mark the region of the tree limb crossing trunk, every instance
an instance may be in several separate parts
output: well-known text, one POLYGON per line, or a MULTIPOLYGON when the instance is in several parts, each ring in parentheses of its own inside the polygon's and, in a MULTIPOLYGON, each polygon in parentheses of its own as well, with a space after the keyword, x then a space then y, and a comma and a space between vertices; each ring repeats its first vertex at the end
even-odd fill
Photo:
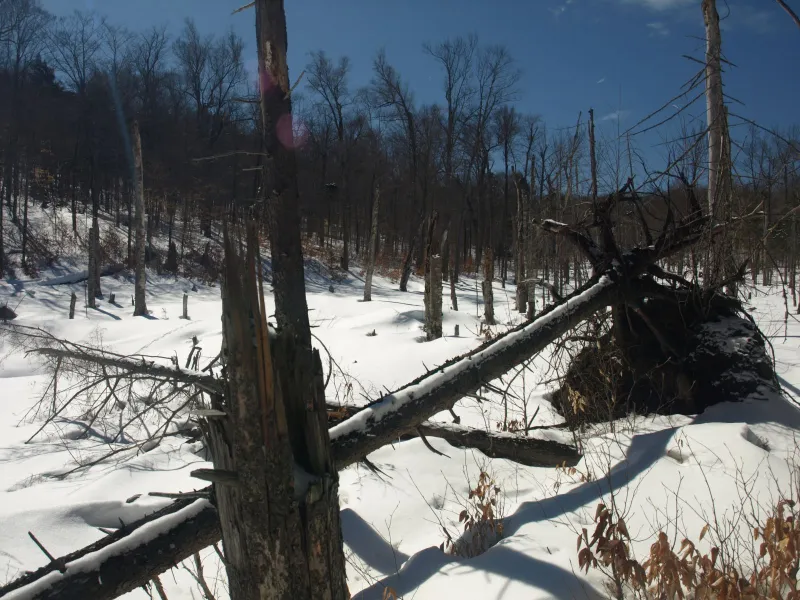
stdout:
POLYGON ((614 303, 618 293, 617 286, 606 276, 593 278, 563 302, 541 313, 535 321, 518 327, 465 355, 452 360, 372 404, 350 419, 330 429, 334 461, 339 468, 349 465, 396 439, 398 435, 411 430, 434 415, 453 406, 456 401, 485 383, 501 376, 513 366, 529 358, 598 310, 614 303))

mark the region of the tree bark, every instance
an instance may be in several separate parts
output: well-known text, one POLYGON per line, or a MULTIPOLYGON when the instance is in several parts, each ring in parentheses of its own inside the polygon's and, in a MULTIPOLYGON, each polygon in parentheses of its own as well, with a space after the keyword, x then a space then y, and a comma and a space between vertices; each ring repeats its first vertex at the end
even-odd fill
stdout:
POLYGON ((89 228, 88 237, 88 258, 87 281, 87 301, 89 308, 97 308, 96 299, 98 295, 97 281, 99 273, 97 266, 97 255, 96 251, 97 245, 96 241, 97 229, 93 226, 89 228))
POLYGON ((143 175, 142 146, 138 121, 133 123, 134 183, 134 193, 135 213, 134 217, 135 225, 135 242, 134 265, 135 273, 134 316, 144 316, 148 314, 146 302, 145 242, 146 244, 143 175))

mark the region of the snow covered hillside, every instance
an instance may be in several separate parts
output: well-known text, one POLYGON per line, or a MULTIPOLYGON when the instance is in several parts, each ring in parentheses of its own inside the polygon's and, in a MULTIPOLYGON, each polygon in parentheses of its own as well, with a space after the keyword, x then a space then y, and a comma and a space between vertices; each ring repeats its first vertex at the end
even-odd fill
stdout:
MULTIPOLYGON (((387 446, 369 456, 379 473, 357 464, 342 471, 340 494, 350 592, 357 598, 383 598, 387 589, 403 598, 607 598, 607 578, 597 570, 579 572, 575 541, 583 527, 591 532, 597 503, 613 504, 624 516, 636 556, 643 562, 658 531, 697 541, 705 524, 713 525, 701 548, 721 534, 742 543, 752 534, 750 519, 762 517, 781 495, 796 491, 800 410, 788 400, 773 398, 763 402, 719 405, 696 417, 629 418, 579 434, 585 456, 576 469, 532 468, 454 447, 439 439, 429 438, 436 455, 419 438, 387 446), (495 511, 504 517, 500 541, 478 557, 466 559, 439 550, 448 530, 455 539, 463 529, 459 517, 483 470, 499 489, 495 511)), ((90 424, 78 401, 42 432, 37 401, 50 402, 49 379, 34 357, 15 351, 3 340, 0 397, 0 571, 4 582, 50 562, 28 535, 30 531, 52 555, 59 556, 83 546, 169 502, 149 492, 184 492, 205 486, 188 473, 208 465, 201 443, 179 435, 190 427, 188 414, 175 419, 159 444, 142 445, 119 435, 113 420, 90 424), (113 450, 112 458, 92 464, 113 450)), ((334 278, 320 263, 307 262, 307 290, 312 322, 326 369, 335 364, 327 399, 363 404, 484 341, 475 279, 463 279, 459 285, 459 313, 445 308, 443 339, 424 343, 422 283, 412 280, 409 293, 400 293, 389 280, 376 277, 372 303, 361 302, 363 283, 355 271, 345 279, 334 278)), ((83 310, 83 283, 70 283, 69 272, 49 271, 32 280, 3 282, 0 292, 18 314, 15 324, 40 327, 71 341, 98 344, 121 354, 175 355, 182 365, 196 337, 202 349, 201 367, 217 354, 220 342, 220 300, 218 287, 155 275, 148 282, 149 318, 133 318, 130 301, 134 285, 122 275, 102 277, 103 292, 115 294, 116 304, 101 300, 98 310, 83 310), (73 290, 80 299, 75 320, 66 319, 73 290), (189 293, 189 320, 180 319, 184 291, 189 293)), ((778 290, 761 290, 753 294, 754 315, 774 346, 777 371, 789 397, 800 402, 800 323, 792 315, 785 326, 783 300, 778 290)), ((511 418, 537 414, 533 425, 551 425, 562 421, 547 401, 547 355, 542 355, 512 382, 511 418)), ((464 425, 496 430, 505 410, 497 395, 483 390, 480 401, 468 397, 455 407, 464 425)), ((193 560, 160 577, 168 599, 201 598, 193 560)), ((204 577, 218 600, 224 598, 224 569, 213 547, 201 554, 204 577)), ((495 285, 496 311, 502 329, 516 321, 513 286, 495 285)), ((531 434, 573 441, 560 430, 543 430, 531 434)), ((140 589, 125 598, 148 598, 148 592, 140 589)), ((436 418, 449 423, 452 415, 445 413, 436 418)))

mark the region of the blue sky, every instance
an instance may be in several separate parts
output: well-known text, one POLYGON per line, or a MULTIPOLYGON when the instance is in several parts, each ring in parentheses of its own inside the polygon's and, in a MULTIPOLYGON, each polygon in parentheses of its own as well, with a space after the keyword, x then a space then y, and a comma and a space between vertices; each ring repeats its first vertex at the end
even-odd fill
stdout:
MULTIPOLYGON (((551 127, 573 125, 579 112, 593 107, 600 126, 610 134, 617 130, 616 115, 622 115, 621 128, 628 127, 675 95, 681 86, 701 67, 682 56, 703 57, 701 0, 399 0, 286 0, 291 78, 298 76, 312 50, 323 49, 331 56, 347 55, 352 59, 352 87, 369 83, 372 59, 379 48, 385 47, 390 62, 408 80, 418 102, 442 102, 441 75, 434 61, 423 53, 422 44, 476 31, 482 43, 505 43, 523 71, 518 108, 524 112, 540 114, 551 127)), ((773 0, 733 0, 718 3, 723 22, 723 42, 727 58, 736 65, 726 76, 727 92, 746 106, 734 105, 730 109, 771 128, 800 122, 796 115, 800 96, 800 32, 773 0)), ((62 16, 76 9, 93 9, 134 30, 165 23, 177 34, 185 17, 192 16, 203 32, 221 32, 232 27, 246 39, 252 67, 255 55, 254 11, 230 15, 244 0, 42 0, 47 9, 62 16)), ((659 141, 652 136, 639 142, 646 146, 659 141)), ((704 105, 698 104, 693 114, 701 118, 704 105)))

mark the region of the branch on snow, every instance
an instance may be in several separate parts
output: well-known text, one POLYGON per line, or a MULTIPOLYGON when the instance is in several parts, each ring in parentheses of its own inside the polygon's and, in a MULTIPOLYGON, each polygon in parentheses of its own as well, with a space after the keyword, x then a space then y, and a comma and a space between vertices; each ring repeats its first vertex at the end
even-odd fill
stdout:
POLYGON ((144 585, 160 574, 199 551, 217 542, 221 536, 217 511, 209 501, 202 500, 180 500, 134 523, 127 525, 95 543, 63 557, 0 588, 0 598, 7 600, 111 600, 144 585), (65 569, 63 573, 59 571, 59 566, 65 569))

